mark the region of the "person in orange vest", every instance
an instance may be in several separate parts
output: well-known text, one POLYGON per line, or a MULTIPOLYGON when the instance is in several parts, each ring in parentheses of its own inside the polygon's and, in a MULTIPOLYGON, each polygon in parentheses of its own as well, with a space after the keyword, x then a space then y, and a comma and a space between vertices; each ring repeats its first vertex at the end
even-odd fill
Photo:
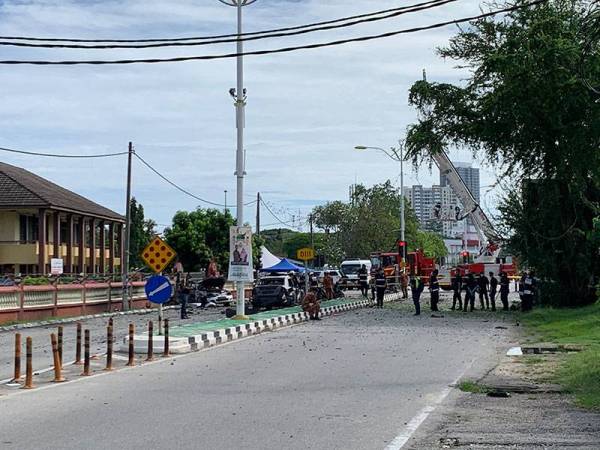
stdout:
POLYGON ((401 286, 402 296, 403 300, 408 298, 408 292, 409 278, 404 269, 403 269, 400 276, 400 282, 401 286))
POLYGON ((330 274, 329 272, 325 272, 324 275, 323 281, 323 285, 327 299, 330 300, 334 298, 334 286, 333 279, 330 274))
POLYGON ((311 288, 302 301, 302 309, 309 314, 310 320, 321 320, 319 317, 320 303, 315 293, 313 288, 311 288))

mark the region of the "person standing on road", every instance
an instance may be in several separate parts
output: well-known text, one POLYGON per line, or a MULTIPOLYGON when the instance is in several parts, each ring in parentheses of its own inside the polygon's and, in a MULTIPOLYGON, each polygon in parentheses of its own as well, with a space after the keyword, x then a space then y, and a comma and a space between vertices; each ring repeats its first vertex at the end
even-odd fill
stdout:
MULTIPOLYGON (((180 319, 188 319, 189 317, 187 313, 187 306, 191 292, 191 290, 188 283, 185 281, 182 281, 181 286, 179 292, 179 300, 181 308, 180 309, 180 319)), ((185 276, 184 279, 185 280, 185 276)))
POLYGON ((489 281, 484 272, 482 272, 477 280, 478 284, 479 292, 479 298, 481 306, 481 310, 489 309, 490 305, 489 304, 489 300, 488 291, 489 281), (485 303, 483 302, 485 297, 485 303))
POLYGON ((489 272, 489 276, 490 276, 489 280, 490 286, 490 292, 489 292, 491 303, 491 309, 492 311, 496 311, 496 305, 495 300, 497 291, 498 283, 498 279, 496 278, 495 277, 493 272, 489 272))
POLYGON ((536 292, 536 283, 534 278, 533 271, 529 271, 524 273, 520 283, 521 299, 522 299, 521 306, 521 311, 526 312, 531 311, 533 307, 533 302, 534 296, 536 292))
POLYGON ((368 271, 366 267, 367 266, 363 264, 361 268, 359 269, 358 273, 360 290, 363 297, 367 297, 368 293, 368 271))
POLYGON ((505 272, 501 272, 500 277, 500 296, 504 312, 509 310, 508 298, 510 287, 510 280, 505 272))
POLYGON ((462 311, 462 299, 461 294, 462 286, 463 280, 462 282, 462 277, 459 270, 457 268, 455 275, 452 279, 453 299, 452 310, 455 310, 457 301, 458 299, 458 309, 462 311))
POLYGON ((438 307, 439 297, 439 290, 440 290, 438 278, 438 271, 436 268, 432 273, 429 279, 430 301, 430 305, 431 311, 435 312, 439 311, 438 307))
POLYGON ((214 278, 219 276, 219 274, 215 258, 211 258, 207 269, 206 276, 208 278, 214 278))
POLYGON ((410 281, 412 299, 415 307, 415 316, 420 316, 420 297, 424 289, 425 285, 417 275, 412 275, 410 281))
POLYGON ((319 317, 320 303, 315 292, 312 287, 304 297, 301 305, 303 310, 309 314, 310 320, 321 320, 319 317))
POLYGON ((407 300, 408 296, 408 290, 409 278, 405 270, 406 269, 403 269, 400 276, 400 281, 402 293, 402 298, 407 300))
POLYGON ((478 287, 478 283, 473 274, 471 273, 467 276, 466 289, 466 294, 464 302, 464 306, 463 311, 466 312, 468 307, 470 303, 470 311, 473 312, 474 310, 475 297, 478 287))
POLYGON ((333 279, 330 274, 329 272, 325 271, 323 281, 323 285, 325 292, 326 297, 329 301, 330 300, 334 298, 334 286, 333 279))
POLYGON ((377 308, 383 308, 384 297, 387 285, 387 281, 383 270, 380 268, 377 272, 375 279, 376 294, 377 302, 377 308))

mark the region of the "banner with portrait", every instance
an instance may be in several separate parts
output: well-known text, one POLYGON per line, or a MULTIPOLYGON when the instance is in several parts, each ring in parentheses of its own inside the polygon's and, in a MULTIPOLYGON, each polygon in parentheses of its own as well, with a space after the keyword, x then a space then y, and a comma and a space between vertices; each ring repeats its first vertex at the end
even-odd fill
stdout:
POLYGON ((252 232, 251 227, 244 227, 230 226, 230 252, 228 278, 229 281, 238 281, 251 282, 254 280, 253 275, 252 248, 252 232))

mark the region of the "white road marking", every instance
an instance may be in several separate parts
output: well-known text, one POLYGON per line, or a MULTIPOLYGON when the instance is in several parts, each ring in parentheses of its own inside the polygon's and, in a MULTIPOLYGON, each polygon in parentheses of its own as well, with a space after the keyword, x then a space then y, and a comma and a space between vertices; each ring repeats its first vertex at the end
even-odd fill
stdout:
POLYGON ((410 420, 396 437, 386 446, 384 450, 401 450, 419 427, 427 418, 445 399, 449 395, 453 388, 459 381, 475 361, 475 359, 473 359, 456 379, 452 382, 450 386, 445 388, 433 398, 431 402, 423 408, 410 420))

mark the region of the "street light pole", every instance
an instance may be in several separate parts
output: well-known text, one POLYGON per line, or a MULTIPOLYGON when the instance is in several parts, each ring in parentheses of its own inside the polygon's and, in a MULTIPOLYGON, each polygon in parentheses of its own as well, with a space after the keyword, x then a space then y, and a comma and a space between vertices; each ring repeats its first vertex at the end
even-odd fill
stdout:
POLYGON ((382 148, 378 147, 362 146, 355 146, 355 150, 362 150, 371 149, 380 151, 386 154, 391 159, 400 163, 400 197, 401 201, 400 208, 400 221, 401 227, 400 240, 404 242, 405 240, 405 206, 403 189, 404 187, 404 175, 403 171, 404 151, 404 147, 402 141, 398 141, 399 146, 398 149, 390 148, 389 152, 382 148))
MULTIPOLYGON (((237 139, 236 158, 236 169, 235 174, 237 182, 236 215, 237 226, 240 227, 244 225, 243 209, 244 179, 245 174, 244 139, 245 114, 246 96, 244 87, 243 68, 243 45, 242 36, 243 32, 242 21, 242 8, 255 2, 257 0, 219 0, 220 2, 229 6, 236 7, 237 13, 237 56, 236 60, 237 70, 237 84, 236 89, 230 90, 230 94, 235 98, 236 116, 237 139)), ((236 299, 236 317, 243 318, 245 314, 244 282, 239 280, 236 284, 237 301, 236 299)))

